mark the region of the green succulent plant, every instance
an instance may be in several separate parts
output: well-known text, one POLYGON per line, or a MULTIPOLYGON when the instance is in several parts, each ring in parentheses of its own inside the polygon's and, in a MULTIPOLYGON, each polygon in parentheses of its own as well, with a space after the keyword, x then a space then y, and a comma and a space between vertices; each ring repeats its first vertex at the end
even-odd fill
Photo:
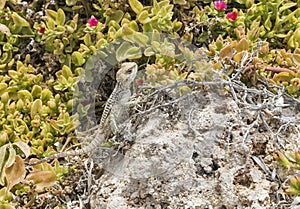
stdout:
POLYGON ((24 40, 35 36, 28 21, 16 12, 11 11, 8 7, 0 11, 0 16, 5 18, 0 18, 0 72, 5 72, 13 66, 14 62, 13 55, 19 50, 19 46, 22 42, 24 40))
MULTIPOLYGON (((299 66, 300 62, 300 45, 299 1, 268 1, 238 0, 228 1, 227 10, 219 11, 214 8, 213 1, 177 0, 148 1, 146 6, 142 0, 99 1, 71 0, 61 1, 59 6, 46 2, 34 1, 28 4, 30 8, 22 7, 17 1, 5 0, 0 2, 0 147, 0 183, 2 187, 0 191, 0 208, 14 208, 12 195, 24 195, 33 189, 24 182, 33 181, 38 189, 37 193, 42 191, 68 172, 56 162, 54 169, 48 163, 37 166, 26 177, 23 156, 48 156, 58 151, 62 146, 54 146, 55 143, 63 144, 68 140, 72 139, 81 119, 88 115, 91 104, 86 104, 86 95, 74 95, 78 87, 79 78, 90 84, 94 78, 93 72, 96 60, 101 59, 112 65, 130 60, 143 64, 147 62, 144 73, 138 77, 143 83, 157 86, 175 83, 177 81, 188 79, 200 81, 212 79, 213 69, 219 70, 226 67, 226 73, 230 76, 235 74, 237 69, 243 69, 241 79, 248 85, 256 85, 259 77, 267 80, 272 84, 284 86, 290 95, 299 98, 300 82, 299 66), (37 55, 33 53, 36 48, 28 51, 23 48, 30 39, 40 48, 37 55), (191 49, 187 43, 199 46, 207 45, 206 58, 200 49, 191 49), (237 20, 229 20, 225 15, 230 11, 238 13, 237 20), (32 9, 37 15, 30 15, 27 9, 32 9), (93 18, 96 24, 88 23, 93 18), (39 177, 46 176, 45 180, 39 177)), ((283 189, 285 193, 299 194, 299 177, 291 179, 290 187, 283 189)), ((181 86, 175 90, 179 96, 192 90, 189 86, 181 86)), ((290 168, 298 168, 288 160, 282 158, 281 162, 290 168)))
MULTIPOLYGON (((46 10, 46 17, 47 15, 46 23, 35 24, 34 28, 38 31, 42 26, 46 30, 41 34, 40 41, 45 41, 45 50, 50 53, 52 53, 58 57, 60 63, 66 65, 70 67, 72 62, 71 53, 76 50, 77 44, 77 29, 78 15, 75 15, 72 20, 66 21, 66 15, 62 9, 58 9, 58 12, 48 9, 50 10, 46 10)), ((74 64, 77 65, 83 64, 80 58, 76 59, 73 58, 74 64)))
POLYGON ((300 11, 298 7, 298 3, 294 1, 285 1, 285 2, 273 0, 271 1, 261 1, 257 3, 253 1, 235 1, 245 6, 246 10, 239 10, 239 16, 243 17, 243 25, 250 31, 251 37, 254 40, 258 39, 258 38, 269 41, 273 39, 272 43, 276 47, 282 47, 282 43, 287 44, 290 48, 294 49, 299 47, 299 40, 298 36, 299 30, 299 21, 300 11))
MULTIPOLYGON (((284 153, 280 152, 279 151, 273 154, 273 156, 277 162, 278 162, 289 170, 289 171, 292 170, 297 171, 295 170, 300 170, 300 150, 299 150, 292 152, 288 152, 284 153)), ((299 175, 295 175, 289 179, 289 185, 283 186, 282 191, 283 193, 288 194, 295 195, 299 195, 300 193, 300 177, 299 175)))
POLYGON ((212 58, 214 68, 220 70, 224 64, 227 69, 228 74, 236 73, 235 69, 243 69, 242 74, 242 80, 249 85, 255 85, 257 82, 257 77, 261 76, 266 79, 271 83, 277 85, 282 85, 286 87, 289 94, 295 97, 298 97, 300 93, 299 84, 299 49, 295 49, 293 53, 284 49, 278 50, 270 49, 269 42, 255 41, 250 38, 251 30, 246 34, 245 30, 241 25, 235 29, 236 41, 228 37, 225 41, 220 34, 217 40, 208 46, 207 55, 212 58), (248 66, 244 66, 246 62, 248 66))

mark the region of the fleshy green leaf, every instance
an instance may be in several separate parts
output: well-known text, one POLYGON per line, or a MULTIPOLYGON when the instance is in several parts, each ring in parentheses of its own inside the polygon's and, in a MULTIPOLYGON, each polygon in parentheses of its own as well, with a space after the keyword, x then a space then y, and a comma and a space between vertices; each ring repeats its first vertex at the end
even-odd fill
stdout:
POLYGON ((91 37, 89 33, 88 33, 84 36, 83 41, 84 39, 84 43, 87 47, 88 46, 92 45, 91 37))
POLYGON ((41 99, 37 99, 32 103, 31 107, 31 111, 30 115, 32 119, 33 119, 35 115, 43 116, 42 115, 42 103, 41 99))
POLYGON ((112 12, 114 13, 113 14, 107 17, 106 22, 109 23, 112 21, 116 21, 114 22, 119 23, 122 19, 123 15, 124 17, 124 12, 121 10, 116 10, 112 12))
POLYGON ((63 26, 65 22, 65 17, 66 19, 65 14, 63 10, 59 8, 57 11, 56 22, 57 25, 63 26))
POLYGON ((142 55, 141 51, 139 47, 132 47, 130 48, 126 51, 127 59, 132 59, 130 60, 134 59, 137 59, 141 57, 142 55))
POLYGON ((42 88, 38 85, 34 85, 32 88, 31 94, 33 98, 37 98, 40 97, 42 90, 42 88))
POLYGON ((30 25, 25 19, 20 16, 15 12, 13 12, 13 14, 11 16, 13 20, 14 23, 19 27, 30 27, 30 25))
POLYGON ((73 76, 73 74, 71 70, 68 66, 64 65, 61 72, 62 72, 62 76, 64 76, 66 78, 72 78, 73 76))
POLYGON ((270 31, 272 26, 272 23, 270 19, 271 17, 271 15, 268 15, 268 17, 265 22, 264 25, 267 31, 270 31))
POLYGON ((275 34, 276 37, 280 38, 284 38, 288 36, 287 34, 275 34))
POLYGON ((293 55, 292 59, 294 63, 298 66, 300 66, 300 54, 293 54, 293 55))
POLYGON ((141 57, 142 54, 141 53, 140 48, 132 46, 132 45, 127 42, 123 42, 119 48, 117 49, 116 53, 116 57, 119 62, 123 61, 127 59, 135 59, 141 57))
POLYGON ((143 9, 143 5, 137 0, 129 0, 129 4, 133 11, 137 14, 139 14, 143 9))
POLYGON ((72 53, 72 63, 76 65, 74 66, 82 66, 84 64, 86 60, 85 60, 80 52, 78 52, 76 51, 72 53))
POLYGON ((46 102, 52 98, 53 98, 52 92, 48 89, 44 89, 41 93, 41 100, 45 102, 46 102))
POLYGON ((131 47, 133 46, 127 42, 123 42, 117 50, 116 53, 116 57, 119 62, 125 60, 126 58, 126 51, 131 47))
POLYGON ((139 31, 139 27, 136 21, 131 21, 128 25, 130 28, 137 32, 139 31))
POLYGON ((1 131, 0 134, 0 146, 2 146, 2 145, 7 143, 9 139, 8 135, 5 131, 1 131))
POLYGON ((151 47, 148 47, 148 48, 144 50, 144 55, 147 56, 151 56, 155 54, 155 53, 151 47))
POLYGON ((7 84, 5 83, 0 83, 0 96, 4 93, 7 88, 7 84))
POLYGON ((49 20, 50 17, 54 22, 56 20, 57 16, 57 12, 56 12, 52 10, 48 9, 47 11, 46 9, 46 15, 48 18, 48 22, 49 20))
POLYGON ((27 90, 22 90, 18 91, 18 98, 21 99, 28 99, 30 101, 34 100, 33 99, 31 93, 27 90))
POLYGON ((150 20, 149 15, 147 11, 142 11, 138 16, 138 18, 137 18, 140 23, 145 24, 151 21, 151 18, 150 20))
POLYGON ((297 8, 296 10, 292 12, 288 15, 285 17, 284 18, 282 21, 280 21, 281 24, 285 23, 287 21, 292 20, 292 19, 295 15, 299 13, 300 9, 300 8, 297 8))
POLYGON ((280 13, 285 10, 295 6, 298 4, 296 3, 295 3, 289 2, 291 3, 284 3, 283 6, 282 5, 279 9, 279 13, 280 13))
POLYGON ((76 4, 77 2, 77 0, 66 0, 67 7, 68 6, 72 6, 76 4))
MULTIPOLYGON (((11 193, 9 192, 7 187, 2 187, 4 188, 0 189, 0 202, 3 201, 8 200, 12 200, 12 198, 13 198, 11 193)), ((3 205, 2 207, 0 203, 0 208, 3 207, 3 205)))
POLYGON ((140 46, 147 46, 148 40, 149 42, 149 37, 146 35, 142 33, 138 32, 134 32, 132 35, 124 36, 123 35, 123 39, 128 41, 132 43, 136 43, 140 46))

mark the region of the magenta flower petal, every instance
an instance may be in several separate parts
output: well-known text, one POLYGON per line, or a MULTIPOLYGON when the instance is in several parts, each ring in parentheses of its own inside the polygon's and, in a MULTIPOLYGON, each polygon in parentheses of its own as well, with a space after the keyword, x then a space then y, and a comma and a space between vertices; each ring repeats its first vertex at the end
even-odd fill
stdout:
POLYGON ((94 27, 98 25, 98 20, 97 19, 93 17, 94 18, 89 19, 88 22, 90 26, 90 27, 94 27))
POLYGON ((221 11, 227 8, 227 4, 223 1, 215 1, 214 4, 215 8, 220 11, 221 11))
POLYGON ((137 85, 141 86, 142 84, 143 86, 144 81, 141 79, 139 79, 136 81, 137 85))
POLYGON ((45 27, 40 27, 39 31, 37 31, 41 34, 43 34, 45 31, 45 27))
POLYGON ((231 12, 226 15, 227 19, 234 21, 237 19, 238 15, 236 12, 231 12))

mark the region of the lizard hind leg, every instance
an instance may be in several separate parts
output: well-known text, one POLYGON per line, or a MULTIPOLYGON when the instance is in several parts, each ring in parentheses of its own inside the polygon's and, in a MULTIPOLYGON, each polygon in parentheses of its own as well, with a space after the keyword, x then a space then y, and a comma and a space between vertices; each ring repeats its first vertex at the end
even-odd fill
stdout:
POLYGON ((126 108, 125 109, 123 104, 121 105, 115 105, 114 109, 112 110, 108 121, 110 125, 109 127, 110 127, 111 132, 115 135, 119 134, 126 125, 125 123, 129 116, 128 112, 126 108))

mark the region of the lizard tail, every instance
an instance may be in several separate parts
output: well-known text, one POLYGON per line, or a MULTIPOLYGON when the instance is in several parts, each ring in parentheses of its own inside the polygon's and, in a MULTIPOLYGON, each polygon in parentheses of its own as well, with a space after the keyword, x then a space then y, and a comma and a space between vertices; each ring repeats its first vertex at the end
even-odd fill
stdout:
POLYGON ((78 150, 74 150, 69 152, 62 152, 55 154, 52 155, 34 162, 29 163, 30 166, 36 165, 44 162, 58 158, 60 158, 72 156, 77 156, 90 153, 92 151, 99 145, 104 141, 104 135, 100 133, 97 133, 95 137, 91 142, 90 144, 78 150))

